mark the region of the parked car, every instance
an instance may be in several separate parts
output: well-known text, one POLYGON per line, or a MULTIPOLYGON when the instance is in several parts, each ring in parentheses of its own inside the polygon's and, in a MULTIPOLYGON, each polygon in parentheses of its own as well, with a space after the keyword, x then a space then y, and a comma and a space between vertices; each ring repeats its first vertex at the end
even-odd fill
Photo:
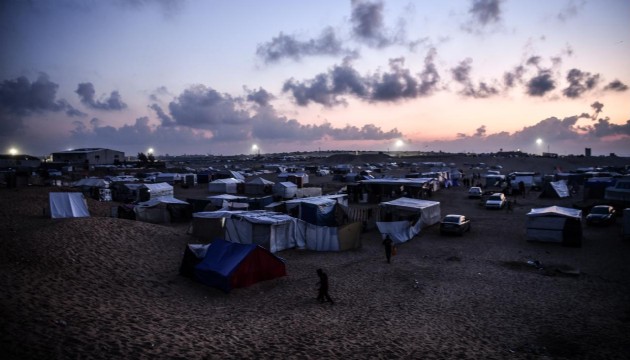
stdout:
POLYGON ((615 210, 612 206, 606 205, 598 205, 594 206, 586 217, 586 221, 587 225, 606 225, 611 224, 615 222, 615 210))
POLYGON ((483 193, 482 189, 479 187, 471 187, 468 191, 468 197, 471 198, 481 198, 483 193))
POLYGON ((446 215, 440 223, 440 234, 457 234, 462 236, 464 232, 468 232, 471 228, 470 223, 470 219, 463 215, 454 214, 446 215))
POLYGON ((494 193, 486 200, 485 207, 488 209, 502 209, 506 206, 507 202, 507 200, 504 194, 502 193, 494 193))

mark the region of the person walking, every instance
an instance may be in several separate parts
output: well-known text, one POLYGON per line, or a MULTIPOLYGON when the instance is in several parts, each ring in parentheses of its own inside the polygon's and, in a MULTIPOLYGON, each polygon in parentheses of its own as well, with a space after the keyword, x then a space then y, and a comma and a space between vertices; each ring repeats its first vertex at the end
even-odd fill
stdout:
POLYGON ((319 285, 318 294, 317 300, 321 303, 328 301, 333 305, 334 303, 328 292, 329 290, 329 283, 327 274, 321 269, 317 269, 317 274, 319 278, 319 282, 317 284, 319 285))
POLYGON ((393 242, 389 236, 390 235, 386 235, 385 238, 382 243, 384 245, 386 258, 387 259, 387 263, 391 263, 391 259, 393 242))

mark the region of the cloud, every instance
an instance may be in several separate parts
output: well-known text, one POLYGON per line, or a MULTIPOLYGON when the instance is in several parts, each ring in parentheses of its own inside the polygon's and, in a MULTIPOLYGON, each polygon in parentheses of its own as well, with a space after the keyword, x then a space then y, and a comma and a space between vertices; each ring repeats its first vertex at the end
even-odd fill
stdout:
POLYGON ((174 95, 170 93, 168 89, 165 86, 161 86, 157 88, 150 94, 149 95, 149 99, 152 101, 161 101, 161 98, 167 96, 172 98, 174 95))
POLYGON ((145 7, 153 6, 157 6, 162 12, 165 17, 171 17, 180 12, 187 0, 115 0, 114 3, 120 6, 125 7, 137 9, 141 9, 145 7))
POLYGON ((521 65, 517 65, 511 72, 505 72, 503 78, 503 82, 505 87, 508 88, 512 88, 516 86, 518 84, 522 83, 523 76, 525 73, 525 67, 521 65))
POLYGON ((604 87, 604 90, 611 91, 623 92, 627 90, 628 90, 628 86, 618 80, 614 80, 604 87))
POLYGON ((600 103, 599 101, 595 101, 592 105, 591 103, 591 108, 595 111, 594 113, 591 117, 592 120, 596 120, 598 116, 603 110, 604 104, 600 103))
POLYGON ((252 101, 260 106, 268 106, 271 100, 275 98, 273 95, 262 88, 260 88, 257 90, 250 90, 245 87, 245 91, 248 93, 247 98, 248 101, 252 101))
POLYGON ((479 33, 486 28, 491 25, 500 23, 502 14, 501 3, 502 5, 503 0, 472 0, 470 9, 467 11, 470 15, 469 21, 462 25, 462 29, 470 33, 479 33))
POLYGON ((394 30, 386 27, 384 23, 384 5, 382 1, 371 2, 366 0, 352 0, 351 5, 352 10, 351 12, 352 34, 356 40, 372 48, 382 48, 393 45, 401 45, 406 46, 413 51, 418 45, 426 41, 426 38, 413 41, 408 41, 406 35, 406 25, 403 19, 398 19, 398 28, 394 30))
POLYGON ((333 29, 329 27, 324 29, 318 38, 302 41, 297 40, 295 36, 287 35, 281 33, 268 42, 257 46, 256 53, 265 63, 275 63, 287 58, 297 61, 306 56, 313 56, 324 55, 328 56, 345 55, 349 55, 356 56, 356 53, 350 49, 344 48, 342 43, 337 37, 333 29))
POLYGON ((563 90, 563 94, 567 97, 572 98, 577 98, 587 91, 591 90, 596 87, 599 81, 600 75, 598 74, 592 75, 588 72, 584 72, 578 69, 572 68, 568 73, 566 78, 569 84, 569 86, 563 90))
POLYGON ((450 70, 454 80, 465 87, 458 93, 466 97, 481 98, 487 98, 499 94, 499 90, 494 86, 481 81, 477 86, 474 85, 470 77, 472 59, 468 58, 458 63, 460 64, 450 70))
POLYGON ((556 88, 555 82, 550 71, 548 70, 539 70, 538 74, 529 80, 526 85, 527 88, 526 91, 528 95, 533 96, 541 97, 556 88))
POLYGON ((630 136, 630 119, 624 124, 618 125, 610 122, 609 119, 599 119, 596 123, 592 125, 587 128, 589 134, 596 138, 604 137, 609 136, 617 136, 621 135, 630 136))
POLYGON ((406 99, 411 99, 431 95, 438 89, 440 78, 439 74, 434 63, 436 54, 435 49, 430 49, 424 60, 424 68, 421 73, 416 76, 405 66, 405 58, 389 59, 389 71, 363 76, 355 69, 349 61, 345 61, 344 64, 335 66, 326 73, 322 73, 309 80, 299 81, 292 78, 286 81, 283 86, 283 92, 290 92, 296 103, 301 106, 308 106, 311 102, 320 104, 326 107, 330 107, 348 104, 342 96, 352 96, 358 99, 369 102, 394 102, 406 99))
POLYGON ((122 110, 128 106, 123 102, 121 97, 118 91, 112 91, 109 97, 102 100, 95 100, 95 90, 93 85, 90 81, 86 83, 80 83, 76 91, 75 91, 79 96, 83 104, 93 109, 104 110, 122 110))
POLYGON ((31 83, 26 77, 19 77, 14 80, 4 80, 0 85, 0 131, 6 135, 12 134, 24 128, 23 118, 30 115, 48 112, 59 112, 64 111, 69 117, 81 116, 85 116, 85 114, 76 109, 65 100, 56 98, 59 85, 49 80, 48 74, 40 73, 36 81, 31 83))
POLYGON ((161 122, 161 126, 167 127, 174 126, 176 125, 175 121, 167 114, 164 111, 158 104, 154 103, 148 107, 155 111, 157 115, 161 122))
POLYGON ((563 22, 575 17, 577 17, 578 14, 582 9, 587 2, 584 0, 577 1, 573 0, 569 0, 567 3, 560 11, 557 15, 558 20, 563 21, 563 22))

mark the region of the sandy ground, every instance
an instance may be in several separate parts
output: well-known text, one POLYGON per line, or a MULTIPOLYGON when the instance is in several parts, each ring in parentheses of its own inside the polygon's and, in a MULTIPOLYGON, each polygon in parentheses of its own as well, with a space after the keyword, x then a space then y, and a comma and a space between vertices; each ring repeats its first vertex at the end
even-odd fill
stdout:
MULTIPOLYGON (((0 244, 0 353, 3 359, 151 358, 172 359, 288 358, 293 359, 389 359, 630 359, 630 241, 621 240, 621 221, 610 227, 584 227, 583 245, 579 249, 525 241, 525 215, 531 208, 552 205, 570 206, 577 199, 554 200, 537 198, 535 191, 518 200, 513 213, 486 210, 475 200, 469 200, 463 187, 437 192, 432 199, 441 202, 442 214, 462 213, 472 218, 472 231, 461 237, 441 237, 435 225, 401 246, 391 265, 386 263, 378 232, 364 232, 360 250, 336 253, 289 250, 279 253, 287 262, 288 276, 225 293, 177 275, 185 244, 198 242, 186 234, 188 224, 156 225, 109 217, 111 204, 89 200, 90 218, 52 219, 42 216, 51 188, 0 189, 0 244), (317 267, 328 271, 334 305, 316 303, 317 267), (527 264, 527 260, 539 260, 544 270, 527 264), (563 269, 579 269, 579 275, 563 274, 563 269)), ((205 192, 197 189, 177 190, 179 198, 205 192)), ((547 169, 556 165, 550 163, 527 164, 547 169)))

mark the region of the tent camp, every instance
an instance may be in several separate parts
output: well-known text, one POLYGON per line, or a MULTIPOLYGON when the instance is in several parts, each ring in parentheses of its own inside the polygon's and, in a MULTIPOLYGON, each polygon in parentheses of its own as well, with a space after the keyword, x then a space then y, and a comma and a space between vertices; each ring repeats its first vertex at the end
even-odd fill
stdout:
POLYGON ((88 217, 90 216, 88 209, 86 200, 82 193, 74 192, 51 192, 49 195, 49 202, 51 218, 65 218, 88 217))
POLYGON ((260 210, 256 211, 220 211, 202 212, 194 213, 191 232, 193 236, 206 240, 217 238, 223 238, 236 243, 260 245, 268 249, 273 253, 287 249, 296 248, 317 251, 344 251, 361 247, 361 223, 356 222, 336 227, 318 226, 281 213, 260 210))
POLYGON ((393 241, 399 243, 405 242, 409 240, 419 233, 422 228, 433 225, 439 222, 441 218, 441 211, 439 202, 402 197, 388 202, 383 202, 379 204, 379 221, 377 221, 377 226, 382 235, 388 234, 393 241))
POLYGON ((160 197, 144 202, 138 203, 133 209, 136 220, 152 223, 169 223, 178 220, 185 220, 190 218, 192 212, 191 207, 187 202, 171 197, 160 197))
POLYGON ((196 265, 193 272, 196 280, 209 286, 218 288, 228 293, 235 288, 240 288, 249 286, 259 282, 276 278, 286 276, 286 266, 282 260, 260 246, 233 243, 218 239, 209 246, 202 261, 196 265))
POLYGON ((575 209, 556 206, 532 209, 527 215, 526 228, 526 239, 530 241, 549 242, 560 243, 566 246, 581 246, 582 236, 582 211, 575 209))
POLYGON ((543 185, 542 190, 539 197, 544 198, 566 198, 570 196, 570 193, 567 184, 566 180, 559 180, 554 182, 547 182, 543 185))
POLYGON ((255 195, 266 194, 271 194, 273 191, 274 182, 267 180, 263 178, 257 177, 250 181, 245 183, 245 194, 255 195))
POLYGON ((218 179, 208 183, 208 191, 212 193, 219 193, 236 194, 238 191, 238 184, 242 184, 244 180, 240 180, 233 178, 227 178, 225 179, 218 179))

